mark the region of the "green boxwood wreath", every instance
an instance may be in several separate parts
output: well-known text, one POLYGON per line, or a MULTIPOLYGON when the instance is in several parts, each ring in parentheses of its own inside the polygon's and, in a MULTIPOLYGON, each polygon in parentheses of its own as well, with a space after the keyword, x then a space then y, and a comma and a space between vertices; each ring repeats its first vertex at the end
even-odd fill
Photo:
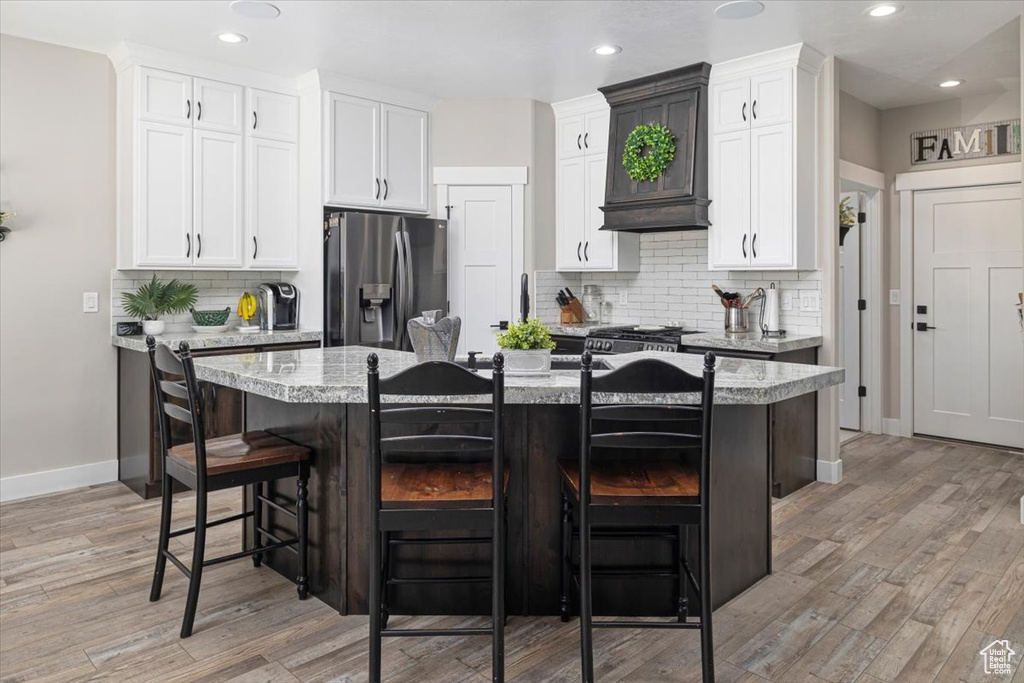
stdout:
POLYGON ((661 177, 674 159, 675 143, 673 134, 667 127, 657 124, 644 124, 636 127, 626 139, 622 162, 625 169, 633 181, 651 181, 661 177))

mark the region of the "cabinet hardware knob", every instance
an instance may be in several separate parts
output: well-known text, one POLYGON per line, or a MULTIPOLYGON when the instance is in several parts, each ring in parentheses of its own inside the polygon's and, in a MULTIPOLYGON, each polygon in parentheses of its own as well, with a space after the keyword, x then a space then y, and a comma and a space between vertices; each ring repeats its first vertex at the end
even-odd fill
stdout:
POLYGON ((582 246, 582 241, 578 243, 577 251, 577 255, 578 261, 582 262, 581 253, 580 255, 580 250, 582 246))
POLYGON ((583 143, 585 148, 589 149, 588 139, 589 135, 589 132, 588 132, 584 134, 583 143))
POLYGON ((197 121, 201 120, 202 110, 201 105, 201 101, 197 101, 197 121))
POLYGON ((254 249, 252 258, 255 260, 257 256, 258 250, 258 244, 257 237, 253 236, 254 249))
POLYGON ((747 238, 748 238, 746 234, 745 235, 744 233, 741 247, 744 258, 748 257, 747 256, 746 246, 747 238))
POLYGON ((580 134, 579 136, 578 134, 577 145, 580 150, 582 150, 581 140, 582 136, 582 134, 580 134))
POLYGON ((584 249, 584 260, 589 261, 588 250, 589 246, 589 242, 588 240, 585 244, 584 249))
POLYGON ((189 234, 186 234, 187 249, 186 252, 186 258, 190 257, 191 253, 191 238, 189 234))
POLYGON ((197 241, 197 252, 196 257, 197 259, 201 257, 202 245, 201 234, 197 233, 196 237, 197 241))
POLYGON ((757 234, 755 233, 752 238, 751 244, 752 250, 752 254, 753 258, 757 258, 756 245, 757 234))
POLYGON ((747 105, 745 101, 742 107, 741 114, 744 121, 747 121, 746 112, 747 105))
POLYGON ((375 199, 379 199, 380 197, 380 180, 379 178, 375 178, 375 199))
POLYGON ((388 195, 388 183, 386 177, 383 181, 384 185, 384 193, 383 200, 387 201, 386 200, 388 195))
POLYGON ((756 110, 757 100, 755 99, 752 104, 752 115, 755 120, 757 116, 756 110))
POLYGON ((186 100, 187 107, 186 118, 189 119, 191 118, 191 102, 190 100, 186 100))

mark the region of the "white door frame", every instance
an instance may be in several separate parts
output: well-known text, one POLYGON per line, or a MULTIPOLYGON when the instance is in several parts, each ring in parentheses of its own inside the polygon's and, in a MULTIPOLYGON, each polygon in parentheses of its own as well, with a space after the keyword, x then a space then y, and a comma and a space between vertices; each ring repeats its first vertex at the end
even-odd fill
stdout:
MULTIPOLYGON (((512 274, 525 273, 525 186, 528 181, 528 170, 526 166, 468 167, 459 167, 433 167, 433 177, 436 188, 435 218, 447 219, 446 205, 450 186, 510 186, 512 193, 512 274)), ((512 298, 510 310, 514 313, 519 310, 519 296, 518 275, 511 285, 512 298)))
POLYGON ((1017 162, 978 166, 910 172, 896 175, 895 188, 900 198, 900 306, 900 407, 899 432, 901 436, 909 437, 914 435, 913 374, 913 289, 914 271, 913 240, 914 192, 928 190, 1020 183, 1022 178, 1022 164, 1017 162))
POLYGON ((883 299, 882 276, 882 217, 884 213, 884 196, 885 182, 883 173, 843 160, 839 161, 841 189, 845 183, 852 189, 862 192, 868 200, 862 210, 868 215, 862 234, 861 282, 867 305, 867 309, 861 320, 861 377, 866 380, 867 396, 862 400, 861 432, 882 434, 882 395, 883 389, 881 361, 882 347, 881 322, 883 310, 888 310, 887 301, 883 299))

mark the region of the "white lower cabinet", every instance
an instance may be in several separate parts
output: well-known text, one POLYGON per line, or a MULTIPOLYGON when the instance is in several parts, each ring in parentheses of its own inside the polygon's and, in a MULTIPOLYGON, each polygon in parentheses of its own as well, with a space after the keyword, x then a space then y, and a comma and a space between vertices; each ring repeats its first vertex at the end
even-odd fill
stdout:
POLYGON ((298 157, 296 144, 250 137, 248 149, 249 158, 246 187, 247 203, 246 219, 247 233, 247 265, 264 269, 284 269, 297 267, 298 237, 298 157))
POLYGON ((135 209, 131 226, 135 239, 134 265, 145 267, 165 267, 188 266, 192 264, 192 129, 188 127, 148 122, 138 122, 138 160, 135 176, 135 209))
POLYGON ((236 268, 244 265, 242 250, 243 228, 243 144, 241 135, 194 130, 193 191, 193 265, 200 267, 236 268))

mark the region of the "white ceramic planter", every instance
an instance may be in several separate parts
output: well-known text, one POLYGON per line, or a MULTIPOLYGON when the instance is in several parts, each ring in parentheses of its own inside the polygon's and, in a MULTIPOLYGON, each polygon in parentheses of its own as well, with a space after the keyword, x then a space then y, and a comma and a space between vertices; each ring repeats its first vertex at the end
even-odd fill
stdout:
POLYGON ((550 374, 552 353, 550 349, 528 350, 500 349, 505 358, 505 374, 515 376, 523 376, 546 375, 550 374))
POLYGON ((165 330, 165 321, 159 320, 143 320, 142 325, 144 334, 149 335, 161 335, 165 330))

